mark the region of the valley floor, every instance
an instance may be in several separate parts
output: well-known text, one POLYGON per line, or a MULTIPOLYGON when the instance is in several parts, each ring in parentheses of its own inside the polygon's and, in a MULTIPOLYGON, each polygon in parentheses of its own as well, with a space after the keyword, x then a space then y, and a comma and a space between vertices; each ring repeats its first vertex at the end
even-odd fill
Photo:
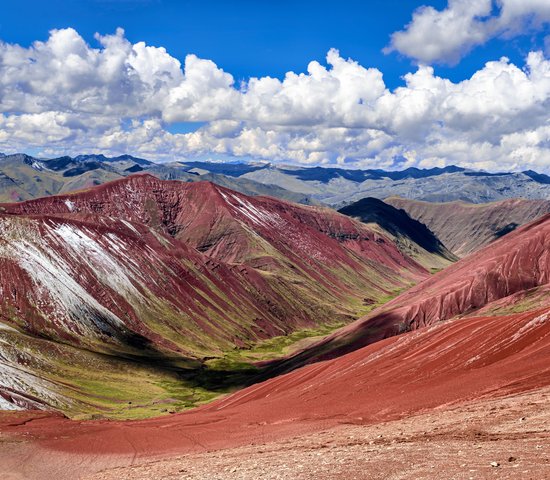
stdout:
MULTIPOLYGON (((261 429, 251 439, 252 445, 203 452, 103 470, 84 477, 89 480, 113 480, 202 479, 206 480, 269 479, 419 479, 533 479, 550 478, 550 387, 529 392, 446 407, 401 419, 372 425, 343 424, 325 430, 277 440, 262 442, 261 429)), ((80 462, 79 457, 67 457, 67 467, 73 461, 76 468, 80 462)))

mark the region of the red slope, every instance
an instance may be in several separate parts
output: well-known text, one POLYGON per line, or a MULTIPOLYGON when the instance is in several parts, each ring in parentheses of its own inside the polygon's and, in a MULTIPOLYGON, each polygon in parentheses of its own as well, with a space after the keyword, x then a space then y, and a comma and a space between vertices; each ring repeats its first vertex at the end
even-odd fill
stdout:
POLYGON ((233 263, 247 263, 270 269, 272 262, 263 265, 262 257, 278 253, 313 275, 317 271, 322 281, 335 281, 329 270, 334 266, 347 269, 358 269, 357 256, 364 260, 377 262, 383 266, 377 273, 385 277, 401 272, 408 279, 426 277, 426 272, 409 258, 402 255, 388 239, 363 225, 329 209, 302 206, 267 197, 250 197, 208 182, 187 183, 176 181, 163 181, 149 175, 136 175, 108 183, 90 190, 70 195, 52 197, 15 204, 3 204, 0 209, 8 213, 36 213, 75 214, 90 213, 130 220, 145 224, 175 237, 216 259, 233 263))
MULTIPOLYGON (((22 451, 26 460, 25 467, 30 477, 53 472, 60 475, 69 463, 78 464, 87 471, 162 455, 231 447, 240 444, 263 442, 282 437, 316 430, 341 423, 371 423, 397 418, 451 403, 524 391, 550 384, 550 310, 545 310, 504 317, 478 317, 459 320, 388 339, 336 359, 312 365, 252 387, 202 408, 170 417, 137 422, 73 422, 53 416, 25 423, 25 419, 34 417, 5 416, 0 425, 0 431, 8 435, 25 435, 25 439, 33 439, 35 447, 22 451)), ((14 472, 21 468, 17 453, 12 452, 3 459, 14 472)))
POLYGON ((49 216, 14 216, 0 214, 0 286, 2 293, 1 311, 4 321, 35 335, 91 346, 98 340, 106 344, 131 342, 129 336, 158 348, 189 354, 208 346, 230 346, 260 333, 253 319, 263 319, 260 323, 271 324, 274 331, 291 326, 300 313, 287 303, 250 269, 237 269, 211 260, 178 240, 156 234, 143 225, 125 223, 112 219, 87 221, 49 216), (171 335, 159 335, 155 330, 164 323, 171 335), (268 305, 272 302, 279 304, 280 312, 269 310, 268 305), (255 293, 262 290, 262 297, 255 293))
MULTIPOLYGON (((427 272, 412 260, 404 255, 386 238, 363 225, 331 210, 300 206, 269 198, 249 197, 206 182, 190 183, 163 181, 148 175, 138 175, 106 184, 77 194, 50 197, 21 203, 0 205, 0 211, 7 215, 34 215, 33 221, 40 223, 44 215, 62 216, 56 223, 83 221, 93 230, 92 237, 99 239, 109 248, 104 224, 112 224, 114 236, 118 230, 125 236, 133 227, 125 223, 125 218, 137 225, 144 225, 169 236, 162 239, 147 229, 149 248, 166 250, 180 261, 191 262, 201 270, 219 270, 226 275, 227 266, 218 262, 241 263, 242 267, 229 266, 235 279, 220 279, 233 289, 240 282, 253 293, 260 310, 282 317, 291 329, 276 324, 267 335, 288 332, 295 326, 316 323, 311 317, 320 316, 326 321, 337 313, 336 305, 341 304, 343 313, 349 296, 359 299, 371 295, 377 298, 409 283, 426 277, 427 272), (323 311, 306 305, 334 304, 332 309, 323 311), (210 264, 190 246, 217 261, 210 264), (268 297, 265 301, 257 295, 268 297)), ((144 251, 130 251, 117 260, 128 262, 125 256, 139 263, 144 251)), ((44 246, 62 255, 62 244, 44 246)), ((171 289, 168 285, 159 294, 164 295, 171 289)), ((268 325, 273 319, 269 318, 261 323, 268 325)), ((217 285, 224 292, 223 285, 217 285)))
POLYGON ((407 331, 430 325, 459 315, 470 314, 492 302, 529 289, 550 283, 550 215, 546 215, 508 235, 415 286, 370 314, 342 329, 277 366, 278 369, 288 369, 317 359, 332 358, 388 337, 407 331))

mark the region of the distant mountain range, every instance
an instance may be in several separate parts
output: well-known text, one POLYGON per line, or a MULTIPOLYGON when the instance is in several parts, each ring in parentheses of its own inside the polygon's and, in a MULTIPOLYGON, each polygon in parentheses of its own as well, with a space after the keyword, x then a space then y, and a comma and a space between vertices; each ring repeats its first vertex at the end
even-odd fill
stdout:
POLYGON ((429 228, 446 247, 459 257, 464 257, 507 234, 524 224, 532 221, 550 212, 550 200, 542 200, 510 199, 486 204, 471 204, 459 201, 442 203, 435 203, 392 197, 384 201, 429 228))
POLYGON ((109 158, 102 155, 79 155, 75 157, 66 156, 49 159, 39 159, 25 154, 5 155, 0 153, 0 202, 15 202, 86 189, 114 180, 142 172, 151 174, 162 180, 177 180, 192 182, 207 180, 249 195, 266 195, 304 204, 315 204, 319 203, 307 194, 289 191, 275 185, 267 185, 248 179, 201 170, 201 174, 194 171, 195 167, 190 164, 183 164, 179 162, 160 164, 128 155, 109 158))
POLYGON ((110 158, 103 155, 82 155, 49 159, 39 159, 25 154, 5 155, 0 153, 0 201, 19 201, 82 189, 141 172, 149 173, 161 179, 191 181, 207 180, 249 195, 266 195, 304 204, 323 204, 341 207, 366 197, 384 199, 392 196, 432 202, 444 202, 460 200, 471 203, 482 203, 505 200, 511 198, 540 199, 550 199, 550 176, 529 170, 511 173, 490 173, 453 166, 427 169, 410 168, 400 171, 388 171, 377 169, 358 170, 318 167, 301 167, 263 163, 218 163, 202 161, 181 161, 159 164, 146 159, 125 155, 110 158))

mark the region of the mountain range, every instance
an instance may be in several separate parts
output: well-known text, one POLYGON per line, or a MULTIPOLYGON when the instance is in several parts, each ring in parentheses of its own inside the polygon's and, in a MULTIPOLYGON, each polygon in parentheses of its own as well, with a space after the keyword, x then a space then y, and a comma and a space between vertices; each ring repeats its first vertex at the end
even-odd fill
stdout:
MULTIPOLYGON (((134 463, 136 459, 157 460, 168 453, 176 455, 286 439, 326 429, 375 424, 427 412, 446 412, 450 405, 495 398, 550 388, 548 367, 550 296, 550 200, 521 198, 486 203, 438 202, 375 194, 352 201, 353 193, 337 212, 331 188, 355 185, 357 196, 368 185, 448 185, 447 193, 457 196, 460 177, 474 179, 465 185, 467 195, 484 187, 489 198, 501 180, 520 176, 531 179, 515 186, 542 197, 549 184, 538 174, 475 175, 457 167, 397 172, 286 168, 260 164, 219 164, 195 162, 160 165, 135 157, 78 156, 44 160, 18 155, 0 157, 10 200, 0 204, 0 411, 0 433, 8 446, 0 449, 0 462, 27 478, 69 477, 134 463), (294 191, 261 182, 275 171, 277 178, 292 178, 294 191), (301 191, 301 186, 317 185, 319 192, 301 191)), ((150 478, 163 478, 154 465, 150 478)), ((420 197, 426 190, 409 190, 420 197)))
POLYGON ((83 155, 45 159, 40 159, 24 154, 0 156, 0 201, 19 201, 86 188, 141 172, 148 173, 165 180, 200 181, 210 181, 248 195, 267 195, 299 203, 310 204, 323 204, 341 207, 365 197, 384 199, 392 196, 434 202, 464 201, 470 203, 485 203, 514 198, 537 199, 550 199, 550 177, 530 170, 512 173, 490 173, 453 166, 426 169, 410 168, 399 171, 386 171, 378 169, 355 170, 339 168, 286 166, 260 162, 246 163, 221 163, 187 160, 159 163, 129 155, 106 157, 102 155, 83 155))

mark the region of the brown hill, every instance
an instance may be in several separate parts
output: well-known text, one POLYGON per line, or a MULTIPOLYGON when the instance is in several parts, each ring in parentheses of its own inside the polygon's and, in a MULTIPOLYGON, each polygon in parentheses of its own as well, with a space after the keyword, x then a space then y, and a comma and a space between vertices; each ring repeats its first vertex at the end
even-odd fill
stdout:
POLYGON ((425 224, 449 250, 459 257, 463 257, 490 243, 520 226, 550 212, 550 200, 537 200, 515 199, 483 204, 472 204, 459 201, 444 203, 436 203, 405 199, 398 197, 390 197, 384 201, 397 208, 402 209, 413 218, 425 224))

